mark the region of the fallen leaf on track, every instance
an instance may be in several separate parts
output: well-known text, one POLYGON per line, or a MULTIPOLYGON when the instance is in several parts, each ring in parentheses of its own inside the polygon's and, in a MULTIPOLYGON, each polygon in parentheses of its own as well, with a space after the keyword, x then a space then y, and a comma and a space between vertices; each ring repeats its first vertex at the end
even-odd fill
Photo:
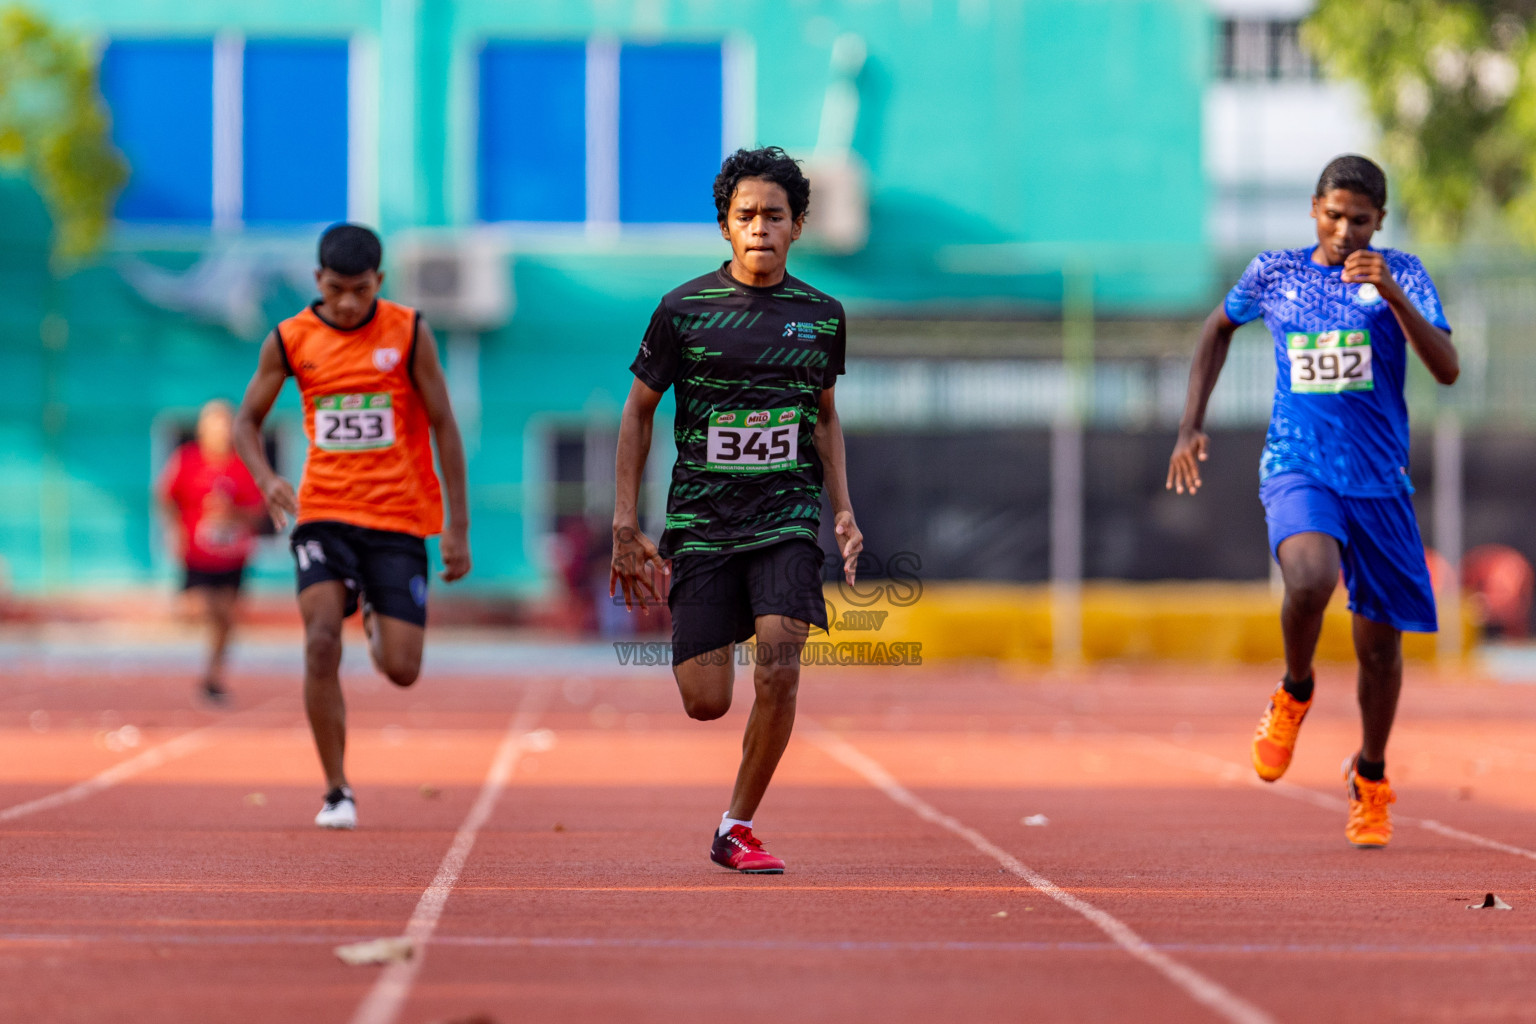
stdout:
POLYGON ((390 937, 361 942, 336 947, 334 951, 338 958, 348 965, 355 966, 401 962, 411 959, 414 954, 414 945, 408 937, 390 937))
POLYGON ((999 911, 992 915, 995 918, 1004 918, 1008 917, 1008 913, 1005 909, 1004 911, 999 911))
POLYGON ((1493 893, 1489 891, 1481 903, 1467 905, 1467 909, 1482 909, 1509 910, 1513 909, 1511 905, 1507 904, 1493 893))
POLYGON ((528 733, 523 737, 523 745, 525 750, 538 753, 547 752, 555 746, 556 740, 556 735, 554 731, 547 728, 541 728, 528 733))
POLYGON ((1049 824, 1049 820, 1047 816, 1043 814, 1033 814, 1025 817, 1021 819, 1021 824, 1025 826, 1036 827, 1042 827, 1049 824))
POLYGON ((441 791, 437 788, 431 785, 423 784, 419 789, 420 796, 425 799, 434 799, 439 796, 441 791))
POLYGON ((258 807, 265 806, 267 802, 266 794, 259 792, 253 792, 246 795, 244 799, 247 804, 258 807))

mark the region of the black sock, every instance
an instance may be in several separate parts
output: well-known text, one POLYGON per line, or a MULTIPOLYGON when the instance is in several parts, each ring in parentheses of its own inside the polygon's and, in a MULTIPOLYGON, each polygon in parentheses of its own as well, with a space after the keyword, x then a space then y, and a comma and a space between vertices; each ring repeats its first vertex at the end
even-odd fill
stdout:
POLYGON ((1367 760, 1362 757, 1357 757, 1355 763, 1355 771, 1357 775, 1370 781, 1379 782, 1384 779, 1385 769, 1385 761, 1376 762, 1367 760))
POLYGON ((1293 679, 1287 672, 1283 680, 1283 687, 1290 696, 1299 702, 1306 703, 1312 699, 1314 688, 1314 677, 1310 676, 1304 680, 1298 681, 1293 679))

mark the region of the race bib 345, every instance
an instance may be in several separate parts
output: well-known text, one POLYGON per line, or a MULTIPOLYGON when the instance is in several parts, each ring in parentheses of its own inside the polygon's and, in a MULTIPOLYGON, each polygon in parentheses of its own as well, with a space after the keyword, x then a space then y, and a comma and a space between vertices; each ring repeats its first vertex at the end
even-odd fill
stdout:
POLYGON ((793 467, 798 461, 798 440, 801 413, 796 407, 770 410, 749 410, 717 412, 710 415, 707 434, 707 468, 711 470, 741 472, 769 472, 793 467))

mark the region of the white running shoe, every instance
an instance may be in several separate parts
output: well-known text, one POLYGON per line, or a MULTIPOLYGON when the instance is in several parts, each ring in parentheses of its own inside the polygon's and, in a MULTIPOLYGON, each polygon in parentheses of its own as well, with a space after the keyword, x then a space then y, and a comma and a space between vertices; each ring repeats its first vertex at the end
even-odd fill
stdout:
POLYGON ((356 827, 357 819, 356 806, 352 791, 342 786, 327 793, 323 807, 316 816, 315 823, 318 827, 330 829, 351 830, 356 827))

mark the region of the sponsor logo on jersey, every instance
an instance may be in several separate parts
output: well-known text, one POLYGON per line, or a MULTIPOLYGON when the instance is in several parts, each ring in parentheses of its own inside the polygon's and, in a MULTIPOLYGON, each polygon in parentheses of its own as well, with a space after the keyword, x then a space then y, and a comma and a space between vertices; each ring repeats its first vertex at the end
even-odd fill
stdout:
POLYGON ((346 409, 357 409, 363 407, 365 396, 357 394, 342 395, 341 408, 346 409))
POLYGON ((1374 284, 1366 283, 1359 287, 1355 299, 1357 303, 1364 305, 1371 305, 1381 301, 1380 292, 1374 284))
POLYGON ((770 418, 769 412, 765 410, 751 413, 745 419, 744 425, 749 427, 765 425, 769 422, 770 418))
POLYGON ((717 423, 720 425, 727 425, 734 424, 736 417, 736 413, 724 413, 717 416, 717 423))
POLYGON ((387 373, 399 366, 402 358, 400 350, 393 348, 376 348, 373 353, 373 362, 377 370, 387 373))
POLYGON ((803 341, 811 341, 816 339, 817 335, 816 323, 811 322, 786 322, 782 337, 803 341))
POLYGON ((790 409, 782 410, 778 417, 778 422, 782 423, 792 421, 796 418, 796 410, 790 409))

